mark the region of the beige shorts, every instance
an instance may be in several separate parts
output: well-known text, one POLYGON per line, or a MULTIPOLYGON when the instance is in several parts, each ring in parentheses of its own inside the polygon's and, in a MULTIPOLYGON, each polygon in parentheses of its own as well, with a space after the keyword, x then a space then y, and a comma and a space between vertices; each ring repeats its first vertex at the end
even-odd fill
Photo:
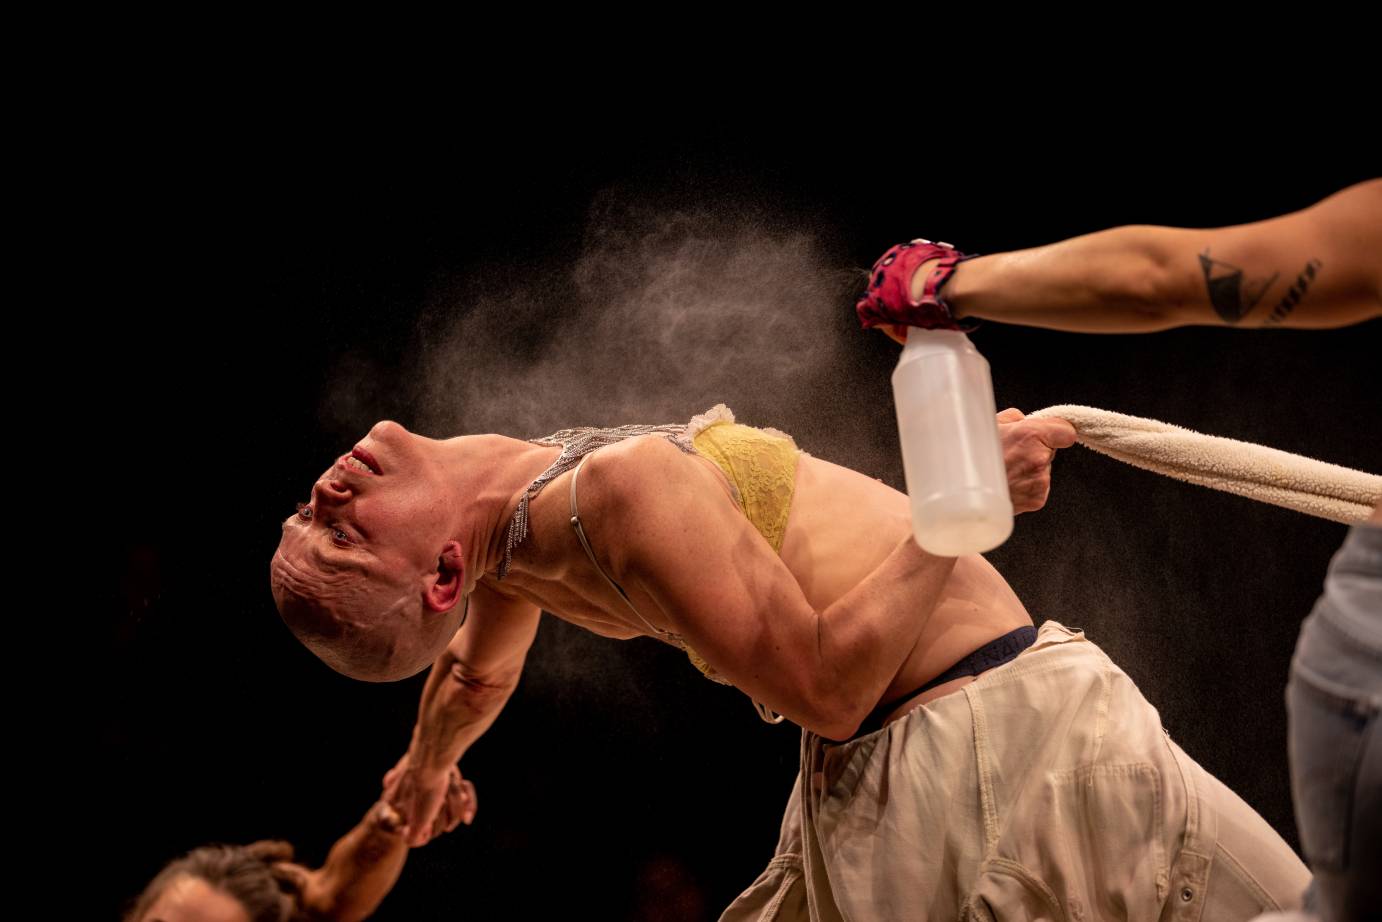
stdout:
POLYGON ((1012 920, 1237 920, 1296 904, 1309 879, 1308 870, 1280 837, 1247 805, 1185 754, 1165 733, 1155 710, 1120 669, 1081 633, 1047 621, 1031 648, 956 692, 927 703, 874 733, 838 745, 803 731, 800 773, 787 809, 776 854, 762 876, 723 913, 722 920, 1012 920))

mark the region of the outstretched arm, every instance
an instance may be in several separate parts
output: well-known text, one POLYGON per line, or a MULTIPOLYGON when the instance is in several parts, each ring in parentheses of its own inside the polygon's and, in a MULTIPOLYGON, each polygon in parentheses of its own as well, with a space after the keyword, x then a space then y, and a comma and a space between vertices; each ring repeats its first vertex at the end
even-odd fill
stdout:
MULTIPOLYGON (((274 873, 291 883, 299 917, 332 922, 356 922, 370 917, 395 884, 405 863, 408 849, 402 834, 398 815, 386 804, 379 802, 371 807, 364 819, 333 845, 323 866, 314 870, 285 860, 274 864, 274 873)), ((281 845, 290 856, 292 848, 285 843, 256 843, 251 849, 281 845)))
MULTIPOLYGON (((979 257, 960 263, 942 291, 955 316, 1084 332, 1145 332, 1187 325, 1319 328, 1339 327, 1382 315, 1382 178, 1351 186, 1302 211, 1250 224, 1213 229, 1127 226, 1085 235, 1043 247, 979 257)), ((932 263, 924 263, 913 276, 911 295, 918 298, 932 263)))
POLYGON ((472 592, 467 620, 433 667, 422 693, 418 718, 407 754, 385 778, 384 798, 402 814, 409 844, 421 845, 438 832, 470 820, 474 812, 473 789, 460 816, 440 815, 448 788, 459 780, 450 778, 463 754, 493 723, 516 687, 527 653, 536 633, 541 611, 534 604, 502 594, 481 581, 472 592))
MULTIPOLYGON (((370 917, 395 885, 406 861, 408 847, 403 835, 401 816, 381 800, 375 803, 360 822, 333 845, 322 867, 314 870, 292 862, 292 846, 285 842, 268 841, 252 844, 249 848, 264 860, 272 861, 275 875, 288 882, 298 910, 297 918, 335 922, 356 922, 370 917)), ((453 800, 461 798, 460 791, 453 791, 447 797, 453 800)))

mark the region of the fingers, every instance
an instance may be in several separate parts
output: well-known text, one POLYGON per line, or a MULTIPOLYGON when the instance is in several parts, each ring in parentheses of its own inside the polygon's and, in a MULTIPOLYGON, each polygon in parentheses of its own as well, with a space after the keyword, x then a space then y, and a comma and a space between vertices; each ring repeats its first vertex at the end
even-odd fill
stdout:
POLYGON ((468 825, 472 823, 478 809, 478 800, 475 788, 472 782, 468 780, 462 780, 462 793, 465 799, 462 814, 462 822, 468 825))
POLYGON ((1038 478, 1015 485, 1010 486, 1010 494, 1013 506, 1014 514, 1036 511, 1044 507, 1049 496, 1050 488, 1049 478, 1038 478))
POLYGON ((1058 419, 1017 419, 1018 410, 1011 409, 999 414, 1000 421, 1007 415, 1012 424, 1000 430, 1004 446, 1004 460, 1009 480, 1009 491, 1015 513, 1035 511, 1043 508, 1049 496, 1052 461, 1058 449, 1075 443, 1074 428, 1067 421, 1058 419))
POLYGON ((1025 418, 1025 414, 1017 408, 1010 407, 1002 411, 997 414, 997 421, 1000 423, 1011 423, 1023 420, 1025 418))
POLYGON ((444 774, 415 792, 412 803, 404 808, 410 837, 409 846, 418 847, 426 844, 433 836, 433 829, 436 822, 438 813, 445 805, 447 775, 444 774))
POLYGON ((446 822, 440 825, 435 834, 439 835, 453 830, 460 824, 465 805, 461 777, 458 769, 453 766, 452 770, 449 774, 444 811, 446 818, 446 822))
POLYGON ((401 831, 403 827, 403 818, 388 802, 380 801, 373 809, 371 819, 377 827, 387 833, 393 834, 401 831))
POLYGON ((469 825, 473 821, 477 806, 474 785, 470 782, 461 778, 459 771, 453 771, 447 791, 445 805, 437 823, 433 827, 433 837, 452 831, 461 824, 469 825))
POLYGON ((477 803, 474 786, 462 778, 458 767, 453 765, 443 774, 411 772, 405 758, 385 776, 385 789, 378 808, 381 812, 377 824, 382 828, 400 832, 410 847, 420 847, 436 837, 453 830, 462 823, 471 824, 476 813, 477 803), (390 811, 387 818, 382 810, 390 811))
POLYGON ((272 865, 270 871, 282 890, 300 895, 306 891, 310 872, 303 865, 287 862, 277 862, 272 865))
POLYGON ((292 861, 294 853, 293 846, 288 842, 280 840, 260 840, 246 846, 246 850, 254 857, 267 863, 292 861))
POLYGON ((434 818, 429 833, 429 839, 437 838, 454 828, 459 819, 454 808, 454 800, 448 791, 448 795, 444 797, 434 818))
POLYGON ((412 812, 406 827, 409 846, 414 848, 424 846, 432 839, 432 828, 435 818, 435 809, 412 812))
POLYGON ((1077 440, 1077 432, 1072 424, 1067 420, 1055 417, 1029 421, 1037 427, 1043 442, 1053 449, 1060 449, 1072 446, 1077 440))
POLYGON ((469 781, 460 778, 458 774, 456 779, 457 783, 448 793, 448 804, 452 818, 445 831, 451 831, 461 824, 472 824, 477 808, 477 802, 474 785, 469 781))

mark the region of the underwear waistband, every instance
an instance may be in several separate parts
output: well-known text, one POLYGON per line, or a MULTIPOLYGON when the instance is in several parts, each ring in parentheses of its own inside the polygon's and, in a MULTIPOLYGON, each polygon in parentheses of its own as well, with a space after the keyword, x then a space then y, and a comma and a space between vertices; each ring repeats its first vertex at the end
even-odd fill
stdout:
POLYGON ((861 735, 881 728, 883 717, 904 701, 942 684, 961 677, 976 676, 991 669, 1009 662, 1035 643, 1038 631, 1035 627, 1028 625, 1011 631, 981 646, 920 687, 882 703, 869 714, 860 726, 857 735, 861 735))

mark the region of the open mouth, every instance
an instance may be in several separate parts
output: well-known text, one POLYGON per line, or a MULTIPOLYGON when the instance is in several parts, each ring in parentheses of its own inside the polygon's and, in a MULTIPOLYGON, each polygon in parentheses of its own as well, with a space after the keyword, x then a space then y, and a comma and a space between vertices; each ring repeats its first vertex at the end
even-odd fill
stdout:
POLYGON ((371 453, 357 445, 344 460, 346 465, 362 472, 377 475, 382 473, 376 460, 371 453))

